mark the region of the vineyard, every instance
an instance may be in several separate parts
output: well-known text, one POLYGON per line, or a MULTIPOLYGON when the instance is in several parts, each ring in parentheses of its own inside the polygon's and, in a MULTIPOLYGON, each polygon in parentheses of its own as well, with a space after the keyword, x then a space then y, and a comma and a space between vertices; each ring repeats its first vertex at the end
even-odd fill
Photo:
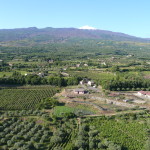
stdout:
POLYGON ((0 110, 12 110, 29 109, 35 109, 38 103, 44 98, 51 97, 60 90, 58 89, 60 88, 52 87, 47 87, 49 86, 44 87, 40 87, 36 86, 38 87, 19 88, 17 89, 11 88, 13 89, 1 89, 0 92, 0 110))
POLYGON ((87 120, 90 121, 90 125, 95 126, 95 127, 99 132, 100 138, 106 138, 110 141, 112 141, 117 144, 121 145, 123 150, 145 150, 144 146, 145 144, 145 142, 148 138, 148 132, 146 132, 150 130, 150 125, 149 120, 150 122, 150 117, 149 113, 148 115, 139 114, 135 115, 129 114, 131 115, 124 115, 117 117, 110 117, 109 119, 104 117, 102 118, 95 118, 91 120, 87 120))

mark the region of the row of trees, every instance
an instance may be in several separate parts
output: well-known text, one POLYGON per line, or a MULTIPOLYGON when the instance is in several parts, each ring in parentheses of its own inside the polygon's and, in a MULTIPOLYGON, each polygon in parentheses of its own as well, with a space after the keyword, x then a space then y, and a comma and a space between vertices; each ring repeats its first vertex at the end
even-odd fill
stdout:
POLYGON ((46 84, 58 86, 64 86, 73 85, 77 85, 81 79, 77 77, 70 77, 64 78, 66 77, 61 77, 55 76, 57 77, 51 76, 53 77, 45 78, 39 77, 39 76, 35 74, 35 75, 33 74, 25 76, 24 76, 17 72, 15 72, 11 77, 7 78, 6 77, 0 78, 0 84, 14 84, 23 85, 27 84, 34 85, 46 84))
POLYGON ((123 90, 121 91, 130 90, 134 90, 132 91, 137 90, 145 90, 149 91, 150 89, 150 80, 142 79, 144 80, 133 80, 129 79, 123 80, 112 79, 114 80, 107 81, 103 83, 103 88, 109 90, 114 91, 119 90, 117 91, 123 90))

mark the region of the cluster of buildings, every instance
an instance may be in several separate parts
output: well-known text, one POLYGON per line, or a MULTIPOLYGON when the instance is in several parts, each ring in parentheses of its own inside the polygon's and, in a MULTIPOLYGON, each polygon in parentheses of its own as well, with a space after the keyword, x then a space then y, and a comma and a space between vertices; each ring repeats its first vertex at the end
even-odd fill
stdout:
POLYGON ((86 78, 84 78, 81 82, 80 80, 80 84, 83 85, 91 86, 96 87, 95 83, 93 82, 95 81, 89 80, 86 78))
MULTIPOLYGON (((96 86, 94 82, 95 81, 90 80, 86 78, 84 78, 81 82, 80 80, 80 85, 84 85, 89 86, 92 88, 95 88, 96 86)), ((78 88, 74 90, 74 94, 84 94, 88 93, 88 90, 87 90, 83 88, 78 88)))
POLYGON ((88 64, 83 64, 79 63, 81 64, 76 64, 76 67, 80 67, 83 66, 88 67, 88 64))

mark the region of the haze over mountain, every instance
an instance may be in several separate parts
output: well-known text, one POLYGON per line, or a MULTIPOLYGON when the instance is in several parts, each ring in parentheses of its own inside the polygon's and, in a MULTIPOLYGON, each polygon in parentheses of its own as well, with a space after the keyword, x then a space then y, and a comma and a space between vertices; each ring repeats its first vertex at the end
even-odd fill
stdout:
POLYGON ((133 36, 128 35, 123 33, 115 32, 104 30, 99 30, 92 27, 86 26, 84 26, 79 29, 75 28, 54 28, 50 27, 39 29, 35 27, 26 28, 10 29, 0 29, 0 41, 2 45, 8 44, 15 41, 18 43, 18 41, 21 41, 35 42, 39 44, 43 44, 59 42, 65 42, 71 39, 79 38, 80 39, 91 39, 95 40, 96 39, 103 40, 122 41, 126 41, 145 42, 149 42, 150 40, 148 39, 140 38, 133 36))

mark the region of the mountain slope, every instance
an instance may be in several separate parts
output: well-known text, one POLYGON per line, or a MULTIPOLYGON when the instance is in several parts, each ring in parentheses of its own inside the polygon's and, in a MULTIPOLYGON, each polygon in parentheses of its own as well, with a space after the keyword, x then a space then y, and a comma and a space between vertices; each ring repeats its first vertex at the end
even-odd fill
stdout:
POLYGON ((102 30, 87 30, 72 28, 52 28, 48 27, 48 28, 39 29, 35 27, 32 27, 30 28, 9 29, 1 29, 0 32, 0 42, 4 42, 17 41, 27 40, 28 42, 32 41, 34 42, 45 43, 58 42, 71 39, 73 38, 92 39, 106 40, 121 41, 128 41, 145 42, 149 42, 150 40, 148 39, 139 38, 125 34, 121 33, 108 31, 102 30))
POLYGON ((75 55, 73 54, 81 55, 78 53, 87 54, 92 54, 98 55, 105 54, 112 55, 110 54, 122 55, 126 55, 130 54, 135 55, 139 57, 150 57, 150 39, 145 39, 132 36, 126 34, 108 31, 102 30, 87 30, 72 28, 51 28, 51 27, 40 29, 33 27, 29 28, 11 29, 0 29, 0 52, 6 54, 4 53, 10 54, 10 53, 14 54, 15 53, 19 54, 40 53, 44 54, 47 53, 51 53, 56 54, 60 56, 65 55, 75 55))

